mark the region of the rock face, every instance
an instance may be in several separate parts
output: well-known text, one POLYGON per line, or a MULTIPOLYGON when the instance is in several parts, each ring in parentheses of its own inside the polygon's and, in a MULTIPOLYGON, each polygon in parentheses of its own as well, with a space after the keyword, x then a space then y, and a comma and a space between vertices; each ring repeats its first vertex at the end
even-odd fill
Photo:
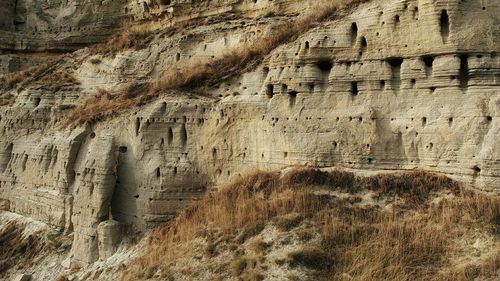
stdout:
POLYGON ((61 124, 71 108, 83 102, 98 87, 110 89, 127 81, 157 79, 165 71, 198 61, 212 60, 232 48, 248 48, 255 39, 272 31, 273 23, 291 18, 294 11, 308 10, 309 5, 301 1, 220 1, 215 3, 200 1, 162 1, 158 4, 132 1, 103 1, 100 7, 92 1, 42 2, 44 1, 10 1, 1 7, 0 44, 12 54, 1 55, 0 68, 7 72, 16 69, 6 57, 25 58, 28 54, 17 55, 16 50, 73 50, 89 43, 102 41, 115 31, 119 19, 132 17, 137 20, 161 17, 160 23, 195 17, 222 18, 167 36, 160 34, 154 37, 146 49, 121 51, 114 56, 94 55, 85 49, 59 57, 47 72, 49 76, 59 72, 72 74, 78 82, 55 87, 33 83, 1 94, 15 96, 11 105, 0 107, 0 197, 10 211, 32 217, 75 233, 72 253, 73 261, 84 264, 109 257, 118 241, 121 224, 140 230, 170 219, 186 202, 201 195, 212 185, 256 169, 278 169, 291 165, 334 166, 365 170, 425 169, 443 173, 485 190, 500 191, 500 59, 500 4, 494 1, 373 0, 303 34, 295 42, 278 47, 256 69, 235 77, 210 91, 208 96, 164 95, 149 104, 131 109, 112 119, 71 130, 62 128, 61 124), (51 15, 43 25, 44 15, 51 15), (283 17, 272 11, 283 11, 283 17))

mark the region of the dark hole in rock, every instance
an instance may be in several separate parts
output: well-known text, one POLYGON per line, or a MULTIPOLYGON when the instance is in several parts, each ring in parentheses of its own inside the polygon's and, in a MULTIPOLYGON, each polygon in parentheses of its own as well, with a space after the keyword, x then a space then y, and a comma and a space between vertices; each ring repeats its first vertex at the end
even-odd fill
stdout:
POLYGON ((367 41, 365 37, 363 37, 365 36, 361 37, 361 45, 362 49, 365 49, 367 46, 367 41))
POLYGON ((468 86, 469 76, 468 57, 468 55, 462 55, 458 58, 460 58, 460 62, 459 77, 460 87, 463 89, 461 90, 466 90, 468 86))
POLYGON ((272 84, 268 84, 266 87, 266 95, 270 98, 272 98, 274 94, 274 85, 272 84))
POLYGON ((358 30, 358 28, 356 22, 353 22, 351 25, 351 45, 355 45, 354 44, 356 41, 358 30))
POLYGON ((187 131, 185 126, 184 124, 181 128, 180 134, 181 140, 181 145, 184 146, 187 144, 187 131))
POLYGON ((173 132, 172 128, 169 127, 168 129, 167 136, 167 141, 169 145, 171 145, 173 141, 173 132))
POLYGON ((476 164, 475 167, 474 165, 472 169, 474 173, 474 175, 478 175, 481 171, 481 170, 476 164))
POLYGON ((356 82, 351 82, 351 95, 354 96, 358 95, 358 83, 356 82))
POLYGON ((296 100, 296 99, 298 92, 296 91, 291 91, 288 93, 290 102, 289 103, 290 107, 294 107, 296 100))
POLYGON ((317 67, 322 71, 324 72, 332 70, 333 64, 331 61, 327 60, 322 60, 317 63, 317 67))
POLYGON ((36 107, 40 104, 41 100, 41 98, 39 97, 35 97, 34 100, 34 106, 36 107))
POLYGON ((431 75, 432 73, 433 68, 434 56, 424 56, 426 57, 422 57, 422 61, 424 62, 425 66, 425 72, 427 76, 431 75))
POLYGON ((440 30, 443 41, 444 42, 446 42, 448 38, 449 34, 449 17, 447 12, 448 11, 444 9, 441 11, 440 20, 440 30))

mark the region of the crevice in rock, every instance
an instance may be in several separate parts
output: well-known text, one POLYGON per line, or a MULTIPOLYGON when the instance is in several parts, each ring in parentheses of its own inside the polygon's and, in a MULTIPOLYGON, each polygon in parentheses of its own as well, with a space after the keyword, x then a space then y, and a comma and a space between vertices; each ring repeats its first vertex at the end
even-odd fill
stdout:
POLYGON ((403 60, 402 58, 391 58, 387 60, 387 61, 391 67, 391 79, 392 89, 397 92, 399 92, 401 81, 401 67, 403 60))
POLYGON ((449 21, 449 17, 447 12, 448 11, 444 9, 441 11, 440 18, 440 30, 441 36, 443 40, 443 43, 446 43, 448 39, 449 33, 449 25, 450 25, 449 21))
POLYGON ((357 81, 353 81, 352 83, 351 81, 351 95, 353 96, 357 96, 359 91, 358 90, 358 83, 357 81))
POLYGON ((435 57, 433 56, 425 56, 421 58, 424 63, 425 67, 425 73, 427 77, 431 76, 433 71, 433 64, 435 57))
POLYGON ((9 143, 1 156, 0 161, 0 171, 3 173, 6 169, 10 161, 12 156, 13 144, 14 143, 9 143))
POLYGON ((182 147, 185 147, 187 143, 187 131, 184 123, 182 127, 181 126, 180 134, 180 138, 182 147))
POLYGON ((356 42, 358 32, 358 28, 356 22, 353 22, 351 25, 350 31, 351 35, 351 45, 354 45, 356 42))
POLYGON ((167 143, 168 145, 172 145, 173 139, 173 131, 171 127, 168 128, 167 137, 167 143))
POLYGON ((138 116, 136 119, 135 126, 135 131, 137 137, 139 134, 141 124, 140 119, 138 116))
POLYGON ((272 84, 268 84, 266 87, 266 95, 270 98, 272 98, 274 94, 274 85, 272 84))
POLYGON ((296 99, 298 92, 294 91, 292 91, 288 93, 289 97, 289 104, 290 108, 293 108, 295 106, 296 100, 296 99))
POLYGON ((460 58, 460 62, 459 77, 460 87, 464 93, 466 91, 468 87, 469 77, 468 55, 461 55, 460 58))

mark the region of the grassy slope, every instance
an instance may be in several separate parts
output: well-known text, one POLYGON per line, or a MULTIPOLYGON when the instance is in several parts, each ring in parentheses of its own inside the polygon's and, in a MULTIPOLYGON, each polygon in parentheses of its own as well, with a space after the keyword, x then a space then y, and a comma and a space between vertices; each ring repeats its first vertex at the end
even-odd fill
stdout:
POLYGON ((348 172, 324 172, 312 169, 297 169, 280 177, 278 173, 257 173, 238 180, 220 191, 191 204, 170 225, 160 227, 153 232, 143 255, 134 261, 124 276, 123 280, 140 280, 152 277, 163 280, 185 278, 192 280, 261 280, 266 277, 284 280, 443 280, 496 280, 500 267, 500 198, 461 189, 457 183, 445 177, 420 171, 359 178, 348 172))

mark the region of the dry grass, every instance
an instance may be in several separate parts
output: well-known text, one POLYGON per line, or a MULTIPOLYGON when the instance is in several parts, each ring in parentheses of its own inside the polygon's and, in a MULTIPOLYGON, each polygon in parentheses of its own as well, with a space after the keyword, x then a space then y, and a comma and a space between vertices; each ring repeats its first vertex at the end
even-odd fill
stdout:
POLYGON ((125 49, 135 48, 136 49, 144 48, 150 41, 152 38, 152 30, 146 25, 135 25, 122 24, 122 26, 119 33, 111 38, 107 43, 97 44, 89 48, 90 55, 100 54, 107 55, 114 55, 119 52, 125 49))
POLYGON ((20 264, 28 265, 32 263, 37 255, 39 255, 41 251, 44 247, 44 243, 40 242, 38 238, 32 235, 23 238, 23 232, 24 226, 13 222, 9 222, 0 229, 0 277, 4 276, 7 270, 20 264))
MULTIPOLYGON (((347 172, 338 171, 327 173, 312 169, 298 169, 290 172, 281 179, 277 173, 258 173, 242 178, 216 193, 206 195, 202 200, 193 203, 181 212, 175 220, 167 226, 160 227, 153 232, 144 255, 136 260, 124 276, 124 280, 136 280, 142 269, 155 265, 165 268, 178 257, 189 254, 178 251, 180 245, 203 234, 207 227, 214 226, 227 233, 270 222, 275 218, 289 214, 298 214, 321 229, 322 239, 321 245, 290 253, 287 262, 292 267, 300 266, 309 267, 326 280, 345 280, 346 276, 351 280, 470 280, 458 278, 472 273, 468 272, 457 277, 442 271, 456 252, 455 242, 471 229, 482 229, 498 238, 500 198, 467 191, 460 191, 458 185, 446 177, 420 171, 376 176, 368 178, 359 178, 347 172), (368 207, 353 205, 348 201, 313 191, 318 188, 317 183, 322 185, 323 190, 341 190, 345 188, 354 194, 362 190, 372 189, 382 198, 403 198, 404 202, 394 203, 389 211, 375 206, 368 207), (439 203, 431 203, 431 194, 448 193, 453 199, 444 199, 439 203), (334 179, 342 179, 338 183, 334 179)), ((473 268, 474 276, 492 276, 500 267, 499 258, 491 258, 473 268)), ((240 258, 240 262, 233 264, 233 270, 245 275, 249 272, 246 258, 240 258)), ((244 243, 245 238, 237 243, 244 243)))
POLYGON ((2 95, 0 95, 0 106, 12 105, 13 104, 15 100, 15 96, 13 94, 9 93, 5 93, 2 95))
POLYGON ((34 82, 34 85, 41 86, 48 90, 53 91, 51 92, 56 92, 60 90, 65 87, 79 85, 80 83, 72 74, 62 71, 55 71, 49 74, 42 77, 38 80, 34 82))
MULTIPOLYGON (((57 64, 53 61, 21 71, 15 72, 0 76, 0 91, 7 92, 17 87, 18 91, 30 85, 37 87, 43 87, 47 90, 54 92, 56 92, 67 86, 71 86, 79 84, 79 81, 71 74, 62 70, 55 71, 57 64)), ((5 96, 1 97, 0 105, 10 104, 15 97, 10 93, 5 96)))
MULTIPOLYGON (((229 50, 219 58, 209 62, 199 62, 185 65, 180 69, 167 71, 162 78, 157 81, 143 84, 142 89, 136 96, 127 100, 122 100, 121 89, 114 94, 111 102, 101 100, 99 93, 91 97, 71 113, 66 124, 72 126, 81 125, 88 122, 95 122, 114 115, 118 112, 150 101, 160 93, 173 90, 188 91, 194 91, 198 93, 205 93, 207 88, 214 86, 228 79, 253 68, 261 62, 263 58, 280 45, 292 42, 302 34, 326 20, 334 16, 339 9, 344 9, 369 0, 333 0, 322 2, 310 13, 293 22, 288 22, 280 24, 274 28, 274 32, 257 40, 251 45, 236 48, 229 50), (117 100, 113 107, 113 100, 117 100)), ((126 48, 139 47, 144 46, 151 36, 151 29, 144 27, 137 27, 129 26, 123 28, 123 32, 112 39, 108 43, 95 46, 91 50, 91 54, 113 54, 126 48)), ((176 31, 196 25, 200 23, 196 20, 194 24, 180 23, 169 29, 176 31)))
POLYGON ((0 90, 4 91, 8 91, 13 89, 20 85, 26 84, 21 82, 30 81, 37 78, 46 73, 50 66, 50 63, 49 63, 38 66, 29 68, 29 69, 11 73, 0 76, 0 90))
POLYGON ((117 113, 121 110, 141 103, 145 97, 142 93, 149 91, 149 84, 139 83, 131 83, 118 88, 113 94, 101 88, 97 88, 96 92, 90 97, 71 111, 63 125, 65 126, 72 126, 81 125, 87 122, 94 123, 102 120, 117 113))

